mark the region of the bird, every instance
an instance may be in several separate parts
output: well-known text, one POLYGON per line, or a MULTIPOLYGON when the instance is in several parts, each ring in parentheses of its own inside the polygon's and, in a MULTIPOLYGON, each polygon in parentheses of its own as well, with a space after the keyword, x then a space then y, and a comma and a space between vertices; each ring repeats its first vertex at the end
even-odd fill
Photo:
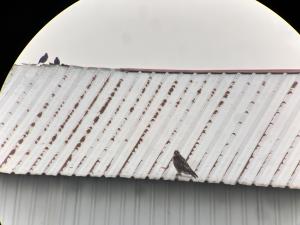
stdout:
POLYGON ((173 156, 172 160, 175 168, 176 168, 177 172, 177 173, 176 177, 179 173, 179 175, 182 173, 189 174, 195 178, 199 177, 197 175, 191 168, 188 164, 186 160, 182 157, 178 150, 175 150, 173 156))
POLYGON ((43 63, 45 63, 47 61, 48 57, 47 51, 39 60, 38 64, 43 63))
POLYGON ((54 60, 54 65, 60 65, 60 61, 58 57, 57 56, 54 60))

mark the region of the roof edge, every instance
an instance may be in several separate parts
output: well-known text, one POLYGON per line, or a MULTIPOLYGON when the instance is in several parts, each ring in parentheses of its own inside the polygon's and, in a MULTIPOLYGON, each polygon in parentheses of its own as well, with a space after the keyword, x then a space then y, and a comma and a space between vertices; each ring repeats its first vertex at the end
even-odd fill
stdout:
MULTIPOLYGON (((160 73, 173 73, 194 74, 192 73, 204 74, 208 73, 215 74, 220 74, 224 73, 233 74, 237 73, 246 74, 257 73, 257 74, 261 73, 262 74, 269 73, 273 74, 292 73, 300 73, 300 68, 293 68, 285 69, 287 68, 282 69, 274 68, 264 69, 260 68, 254 69, 246 69, 242 68, 232 69, 213 69, 209 68, 205 69, 174 69, 164 68, 166 69, 159 68, 153 69, 155 68, 140 68, 136 67, 130 68, 115 68, 87 66, 61 64, 61 66, 69 67, 86 68, 100 69, 109 70, 113 70, 125 72, 129 72, 160 73)), ((14 66, 30 65, 31 66, 39 66, 36 64, 14 64, 14 66)), ((45 64, 42 66, 56 66, 58 65, 50 64, 45 64)))
POLYGON ((150 72, 159 73, 186 73, 190 74, 197 73, 201 74, 210 73, 214 74, 231 73, 239 73, 243 74, 243 73, 247 74, 254 73, 264 73, 262 74, 269 73, 276 74, 276 73, 280 74, 285 73, 300 73, 300 68, 286 69, 273 69, 275 68, 268 69, 195 69, 191 70, 181 69, 161 69, 141 68, 119 68, 115 70, 119 70, 125 72, 141 72, 152 73, 150 72))

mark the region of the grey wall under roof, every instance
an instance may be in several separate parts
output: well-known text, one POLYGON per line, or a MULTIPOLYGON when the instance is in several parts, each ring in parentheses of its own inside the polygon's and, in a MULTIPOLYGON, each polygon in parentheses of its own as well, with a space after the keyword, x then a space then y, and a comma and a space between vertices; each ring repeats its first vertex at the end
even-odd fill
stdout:
POLYGON ((300 192, 297 190, 223 185, 196 183, 139 180, 67 177, 8 175, 0 174, 0 220, 3 225, 54 225, 105 224, 109 225, 126 224, 157 225, 164 224, 180 225, 187 224, 223 224, 257 224, 261 225, 272 224, 282 224, 287 225, 300 223, 300 192))

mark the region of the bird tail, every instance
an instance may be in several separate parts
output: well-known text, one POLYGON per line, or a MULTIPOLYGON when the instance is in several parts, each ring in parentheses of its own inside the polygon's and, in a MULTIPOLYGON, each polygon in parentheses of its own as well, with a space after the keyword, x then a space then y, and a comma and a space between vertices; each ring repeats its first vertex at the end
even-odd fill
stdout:
POLYGON ((191 171, 190 170, 191 174, 194 178, 198 178, 197 174, 192 170, 191 171))

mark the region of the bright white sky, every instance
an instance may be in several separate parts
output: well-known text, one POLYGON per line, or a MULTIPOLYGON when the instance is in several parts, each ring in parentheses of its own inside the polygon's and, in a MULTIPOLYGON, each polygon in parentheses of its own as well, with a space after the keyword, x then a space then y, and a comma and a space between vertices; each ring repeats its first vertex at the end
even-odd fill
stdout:
POLYGON ((51 63, 56 55, 61 59, 62 63, 74 65, 119 68, 189 69, 281 69, 288 68, 293 69, 300 68, 300 35, 280 17, 264 6, 254 0, 150 0, 81 0, 61 13, 46 25, 32 40, 17 59, 16 63, 37 63, 40 57, 47 51, 51 63))

